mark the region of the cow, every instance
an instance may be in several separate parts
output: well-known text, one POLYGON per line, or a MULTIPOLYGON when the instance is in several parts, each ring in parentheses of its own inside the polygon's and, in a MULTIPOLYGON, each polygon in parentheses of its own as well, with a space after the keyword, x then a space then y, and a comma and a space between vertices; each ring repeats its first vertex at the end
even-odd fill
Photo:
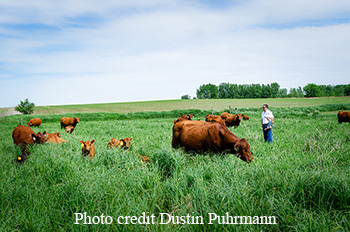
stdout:
POLYGON ((223 118, 224 124, 228 127, 233 127, 231 126, 238 127, 241 121, 241 116, 240 112, 239 114, 230 114, 226 112, 225 112, 221 114, 222 120, 223 118))
POLYGON ((217 122, 221 124, 224 124, 223 119, 222 120, 221 116, 213 115, 208 115, 210 114, 206 115, 205 120, 207 122, 217 122))
POLYGON ((13 131, 12 133, 12 137, 15 145, 17 145, 21 147, 21 152, 23 153, 21 154, 29 152, 27 150, 27 146, 31 144, 36 143, 40 144, 46 142, 46 131, 42 132, 44 133, 38 132, 36 135, 34 132, 30 127, 27 127, 22 125, 18 125, 13 131))
POLYGON ((57 133, 47 133, 47 141, 45 142, 50 143, 62 143, 67 141, 63 139, 62 139, 59 132, 55 132, 57 133))
POLYGON ((65 128, 66 127, 71 125, 72 126, 75 128, 77 124, 78 122, 79 124, 80 118, 78 117, 62 117, 60 120, 61 125, 61 129, 65 128))
POLYGON ((39 118, 33 118, 35 119, 30 119, 28 123, 27 122, 28 127, 33 126, 40 126, 42 122, 43 121, 39 118))
POLYGON ((250 119, 249 116, 242 114, 242 119, 245 120, 249 120, 250 119))
POLYGON ((84 156, 88 156, 92 158, 93 160, 95 156, 95 147, 94 145, 95 139, 94 139, 90 141, 88 140, 84 142, 85 141, 80 141, 82 149, 82 155, 84 156))
POLYGON ((133 137, 121 139, 117 140, 113 137, 108 143, 107 148, 110 149, 108 148, 118 147, 126 149, 129 149, 132 138, 133 137))
POLYGON ((338 117, 338 123, 346 122, 350 122, 350 112, 340 111, 339 111, 337 115, 338 117))
POLYGON ((65 132, 70 134, 73 133, 73 132, 75 128, 76 127, 71 126, 73 125, 69 125, 65 127, 65 132))
POLYGON ((151 163, 150 159, 146 156, 142 156, 139 154, 138 153, 139 158, 140 158, 142 163, 145 164, 149 163, 150 165, 151 163))
POLYGON ((192 114, 188 114, 190 115, 181 115, 178 119, 174 120, 173 124, 174 122, 174 124, 180 121, 185 120, 193 120, 191 119, 195 116, 192 114))
POLYGON ((253 159, 249 144, 245 138, 240 139, 235 135, 225 126, 219 123, 211 123, 200 121, 181 121, 173 126, 173 130, 172 147, 175 148, 179 147, 184 147, 186 151, 206 151, 223 152, 228 150, 230 153, 237 154, 240 159, 247 162, 251 162, 253 159))

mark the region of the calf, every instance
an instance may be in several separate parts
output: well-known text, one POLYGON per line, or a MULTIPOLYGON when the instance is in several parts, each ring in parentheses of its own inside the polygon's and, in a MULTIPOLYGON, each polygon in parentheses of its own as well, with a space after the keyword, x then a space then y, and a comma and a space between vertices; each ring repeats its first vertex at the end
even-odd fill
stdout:
POLYGON ((26 124, 30 127, 31 126, 40 126, 42 122, 43 121, 39 118, 33 118, 35 119, 30 119, 28 123, 26 124))
POLYGON ((73 125, 69 125, 65 127, 65 132, 70 134, 74 131, 75 127, 71 126, 73 125))
POLYGON ((110 149, 108 148, 118 147, 126 149, 129 149, 132 138, 133 137, 121 139, 117 140, 113 137, 110 142, 108 142, 107 148, 110 149))
POLYGON ((231 153, 238 154, 238 157, 244 161, 248 162, 252 161, 253 157, 251 153, 249 144, 245 138, 240 139, 230 131, 229 131, 227 127, 219 123, 211 123, 200 121, 181 121, 173 126, 173 131, 172 146, 175 148, 179 146, 184 147, 186 151, 206 151, 223 152, 227 150, 231 153))
POLYGON ((226 112, 225 112, 221 114, 222 119, 223 117, 224 123, 227 127, 233 127, 231 126, 238 127, 241 121, 241 116, 240 112, 239 114, 230 114, 226 112))
POLYGON ((249 116, 243 114, 242 117, 243 120, 249 120, 250 119, 249 116))
POLYGON ((47 143, 62 143, 67 141, 63 139, 62 139, 59 132, 55 132, 57 133, 47 133, 47 143))
POLYGON ((88 141, 83 142, 85 141, 80 141, 82 148, 82 155, 84 156, 88 156, 92 158, 93 159, 94 159, 95 153, 95 147, 94 145, 95 139, 91 140, 93 141, 86 140, 88 141))
POLYGON ((149 163, 150 165, 151 163, 150 159, 146 156, 142 156, 139 154, 138 153, 139 158, 140 158, 142 163, 145 164, 149 163))
POLYGON ((339 111, 337 115, 338 117, 338 123, 346 122, 350 122, 350 112, 340 111, 339 111))

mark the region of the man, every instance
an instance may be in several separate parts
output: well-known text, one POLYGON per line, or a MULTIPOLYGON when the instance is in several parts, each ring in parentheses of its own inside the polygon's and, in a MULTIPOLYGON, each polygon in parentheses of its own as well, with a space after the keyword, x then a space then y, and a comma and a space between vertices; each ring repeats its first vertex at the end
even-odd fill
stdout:
POLYGON ((273 121, 274 117, 271 111, 269 109, 268 111, 268 106, 269 105, 265 104, 263 105, 262 120, 261 122, 264 136, 265 143, 266 142, 268 141, 270 143, 273 141, 272 130, 273 121))

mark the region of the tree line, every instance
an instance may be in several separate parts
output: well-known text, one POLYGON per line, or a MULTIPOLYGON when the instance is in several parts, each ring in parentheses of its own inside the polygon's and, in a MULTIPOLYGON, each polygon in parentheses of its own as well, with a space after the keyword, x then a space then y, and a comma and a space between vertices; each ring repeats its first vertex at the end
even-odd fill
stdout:
MULTIPOLYGON (((297 98, 308 97, 319 97, 342 96, 350 96, 350 84, 344 85, 324 85, 308 84, 302 88, 302 87, 286 89, 288 88, 280 88, 280 85, 275 82, 270 84, 240 84, 222 83, 218 86, 213 84, 204 84, 199 87, 196 92, 197 99, 231 99, 254 98, 286 98, 293 97, 297 98)), ((187 99, 190 97, 188 95, 184 95, 181 99, 187 99)))

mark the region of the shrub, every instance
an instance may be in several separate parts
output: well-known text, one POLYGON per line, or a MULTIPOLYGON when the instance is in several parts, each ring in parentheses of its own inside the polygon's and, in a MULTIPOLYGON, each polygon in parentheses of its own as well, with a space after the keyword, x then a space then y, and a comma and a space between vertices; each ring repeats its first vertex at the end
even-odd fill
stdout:
POLYGON ((32 114, 34 111, 35 104, 33 102, 29 102, 28 98, 24 101, 20 101, 20 104, 15 107, 15 110, 21 112, 23 114, 32 114))

